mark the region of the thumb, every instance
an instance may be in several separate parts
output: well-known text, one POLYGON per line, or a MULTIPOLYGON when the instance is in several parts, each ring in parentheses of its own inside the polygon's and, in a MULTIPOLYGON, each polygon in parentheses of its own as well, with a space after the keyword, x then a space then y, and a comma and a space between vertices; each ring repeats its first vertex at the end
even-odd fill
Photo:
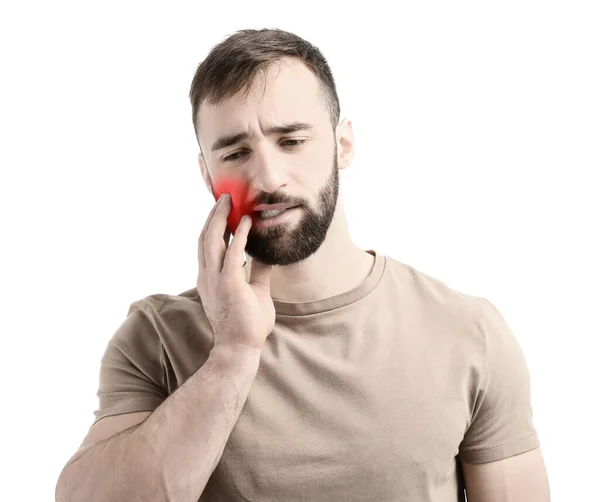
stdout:
POLYGON ((249 280, 249 284, 257 286, 269 292, 270 292, 270 282, 272 267, 274 266, 265 264, 253 258, 251 261, 250 273, 249 280))

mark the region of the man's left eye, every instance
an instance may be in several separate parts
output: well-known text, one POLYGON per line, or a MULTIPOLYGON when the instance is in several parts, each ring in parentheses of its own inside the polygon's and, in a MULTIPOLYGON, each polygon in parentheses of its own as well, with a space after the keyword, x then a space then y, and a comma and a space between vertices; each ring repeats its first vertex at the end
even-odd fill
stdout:
POLYGON ((282 142, 282 145, 287 146, 298 146, 302 144, 306 143, 307 140, 295 139, 289 139, 282 142), (292 142, 293 144, 284 145, 285 143, 289 143, 292 142))

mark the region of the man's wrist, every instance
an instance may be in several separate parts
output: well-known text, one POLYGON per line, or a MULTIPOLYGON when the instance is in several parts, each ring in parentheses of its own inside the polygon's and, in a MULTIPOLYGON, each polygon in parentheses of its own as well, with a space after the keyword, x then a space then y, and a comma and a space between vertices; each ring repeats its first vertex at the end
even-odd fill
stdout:
POLYGON ((251 368, 254 364, 258 365, 262 352, 262 348, 254 347, 236 343, 217 343, 212 348, 209 356, 215 363, 224 368, 231 366, 239 367, 245 365, 249 365, 251 368))

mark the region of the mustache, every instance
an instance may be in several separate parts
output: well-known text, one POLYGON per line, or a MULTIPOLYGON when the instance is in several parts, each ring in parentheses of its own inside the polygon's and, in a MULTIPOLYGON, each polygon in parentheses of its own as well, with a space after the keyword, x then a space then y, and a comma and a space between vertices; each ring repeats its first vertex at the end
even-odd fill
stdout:
POLYGON ((253 205, 265 205, 286 204, 301 205, 305 205, 303 200, 292 199, 281 194, 273 193, 265 193, 256 197, 253 202, 253 205))

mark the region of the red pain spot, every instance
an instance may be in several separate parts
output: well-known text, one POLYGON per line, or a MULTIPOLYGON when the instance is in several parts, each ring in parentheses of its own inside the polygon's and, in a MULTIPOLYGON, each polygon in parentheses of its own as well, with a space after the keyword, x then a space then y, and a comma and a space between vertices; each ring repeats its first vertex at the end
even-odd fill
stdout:
POLYGON ((249 215, 253 217, 252 201, 248 197, 250 190, 249 184, 237 178, 221 178, 213 184, 215 200, 218 200, 221 195, 225 193, 231 194, 232 208, 227 220, 228 226, 232 234, 234 234, 241 220, 244 215, 249 215))

